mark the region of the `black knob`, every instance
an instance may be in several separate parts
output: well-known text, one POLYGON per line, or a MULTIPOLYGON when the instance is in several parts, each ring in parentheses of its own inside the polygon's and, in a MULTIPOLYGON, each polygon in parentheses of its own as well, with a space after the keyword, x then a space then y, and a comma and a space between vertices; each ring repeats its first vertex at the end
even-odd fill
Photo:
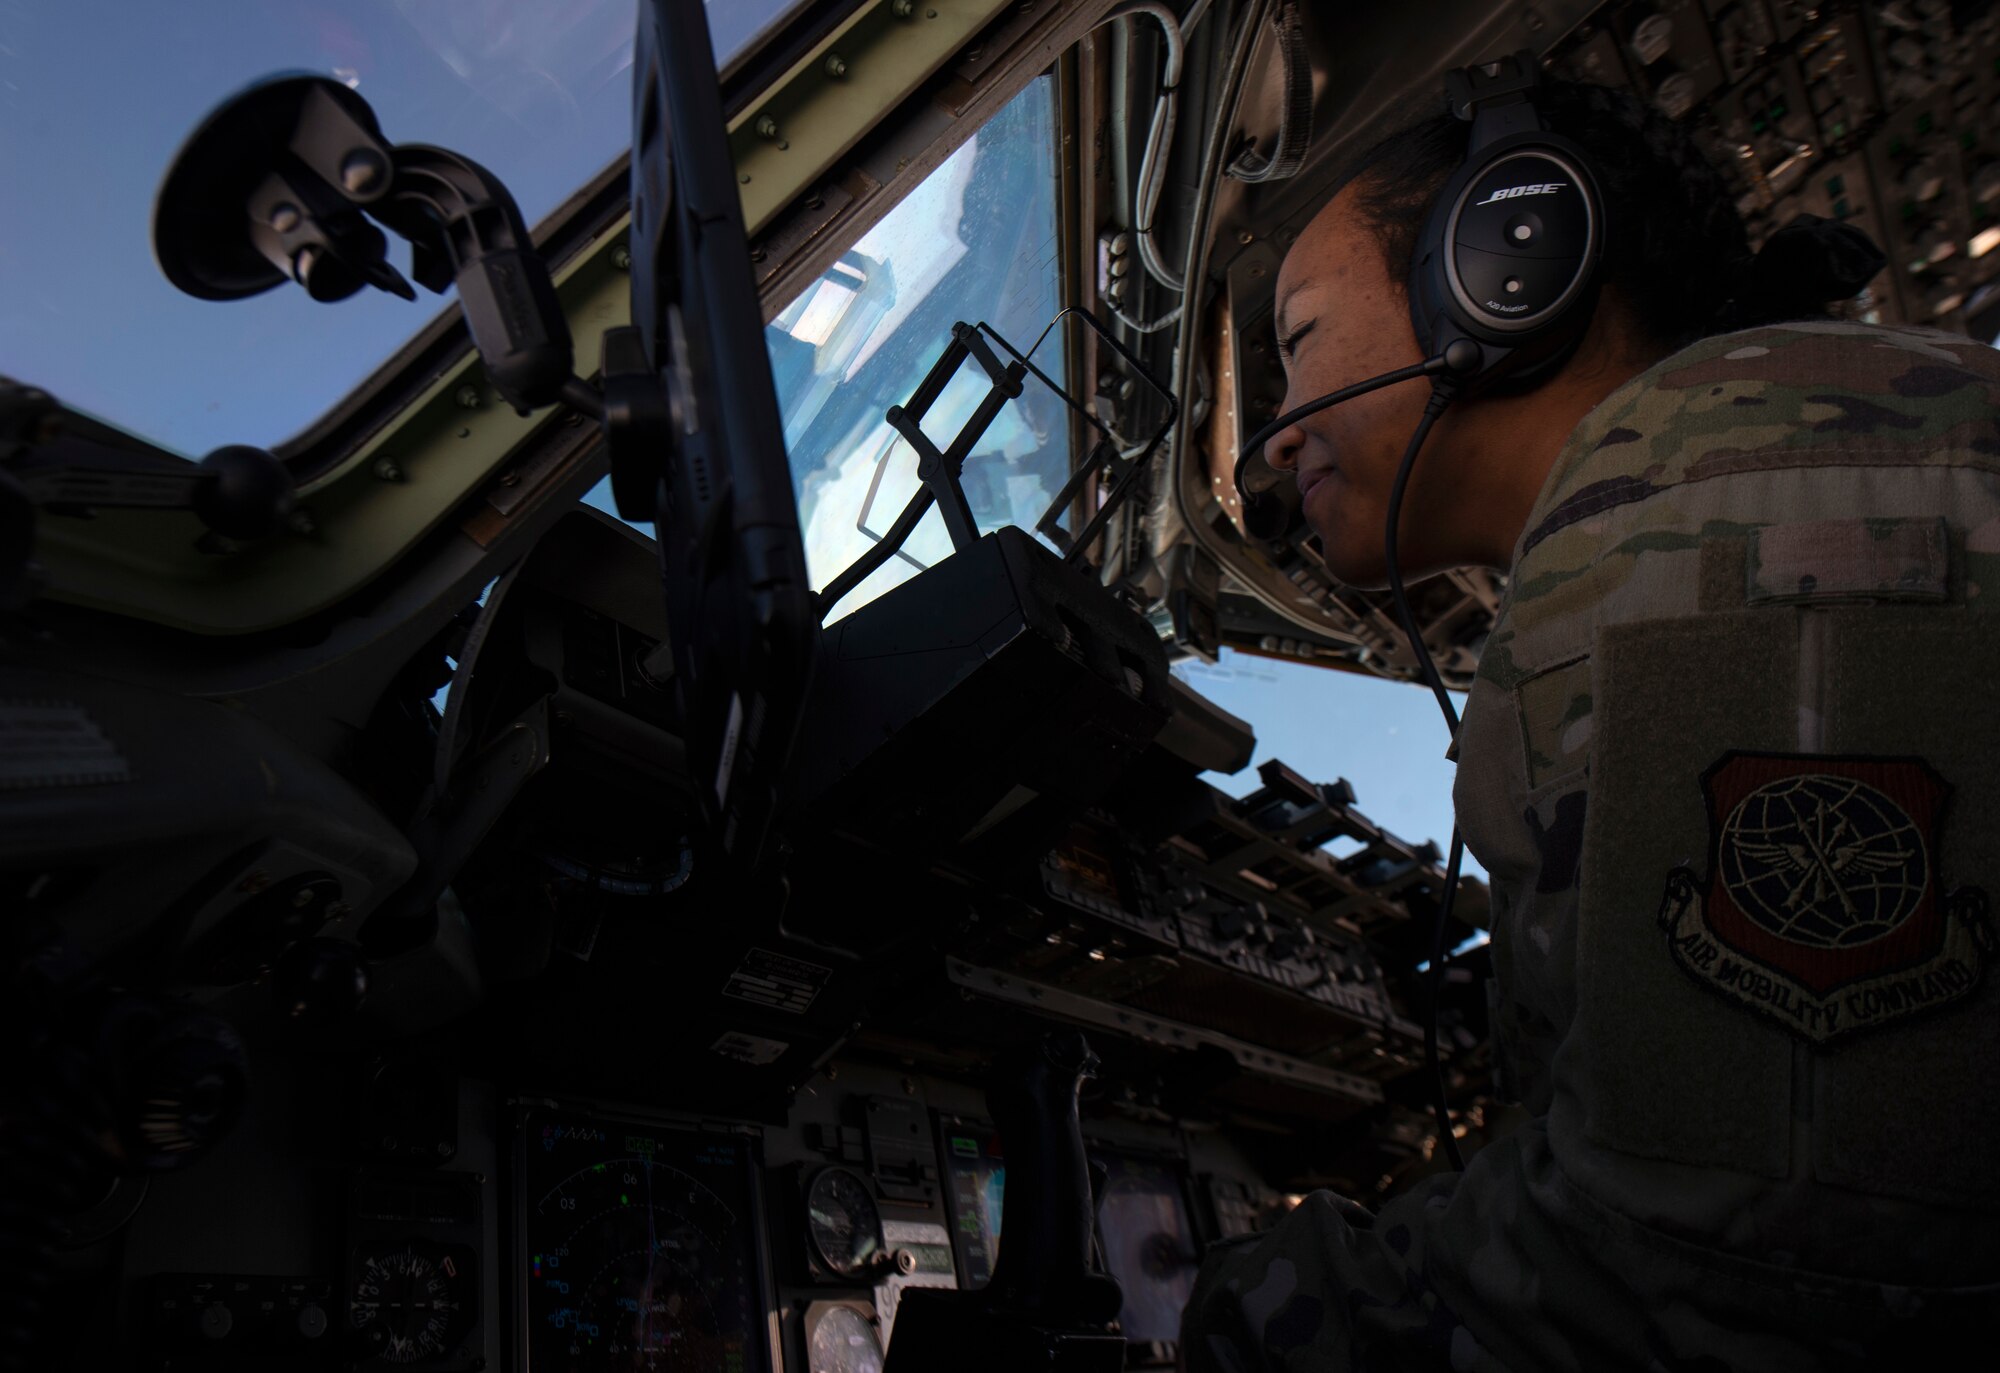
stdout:
POLYGON ((273 994, 279 1014, 301 1029, 317 1030, 341 1023, 351 1016, 367 993, 368 979, 365 957, 358 945, 332 938, 318 937, 297 943, 282 956, 273 971, 273 994))
POLYGON ((246 445, 229 445, 213 451, 199 465, 212 478, 198 486, 194 499, 195 514, 210 530, 232 539, 249 540, 262 538, 276 532, 294 504, 296 489, 290 473, 274 455, 262 449, 246 445))

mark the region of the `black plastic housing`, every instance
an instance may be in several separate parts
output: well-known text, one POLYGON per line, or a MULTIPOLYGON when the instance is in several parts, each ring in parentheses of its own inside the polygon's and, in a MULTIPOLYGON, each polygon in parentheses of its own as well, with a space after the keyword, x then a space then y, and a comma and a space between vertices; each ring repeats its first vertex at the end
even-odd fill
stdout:
POLYGON ((1165 651, 1151 626, 1096 581, 1012 526, 999 529, 826 629, 815 697, 802 734, 796 785, 802 813, 793 833, 835 830, 897 853, 907 862, 964 849, 1038 853, 1070 819, 1107 790, 1163 729, 1172 707, 1165 651))

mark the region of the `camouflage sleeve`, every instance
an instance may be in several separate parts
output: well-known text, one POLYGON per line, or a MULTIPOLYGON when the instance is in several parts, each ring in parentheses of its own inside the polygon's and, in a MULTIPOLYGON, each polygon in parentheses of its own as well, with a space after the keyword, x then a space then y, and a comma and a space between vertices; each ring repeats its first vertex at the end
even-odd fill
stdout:
POLYGON ((1442 1174, 1395 1200, 1378 1219, 1354 1203, 1327 1191, 1314 1192, 1270 1231, 1223 1241, 1209 1248, 1182 1321, 1182 1360, 1187 1373, 1333 1373, 1432 1366, 1504 1373, 1462 1324, 1425 1275, 1425 1219, 1448 1203, 1460 1177, 1442 1174))
POLYGON ((1340 1261, 1333 1256, 1349 1252, 1360 1235, 1322 1193, 1313 1193, 1270 1231, 1219 1242, 1209 1249, 1183 1317, 1182 1352, 1188 1373, 1248 1373, 1308 1367, 1332 1370, 1352 1368, 1352 1328, 1346 1320, 1340 1261))

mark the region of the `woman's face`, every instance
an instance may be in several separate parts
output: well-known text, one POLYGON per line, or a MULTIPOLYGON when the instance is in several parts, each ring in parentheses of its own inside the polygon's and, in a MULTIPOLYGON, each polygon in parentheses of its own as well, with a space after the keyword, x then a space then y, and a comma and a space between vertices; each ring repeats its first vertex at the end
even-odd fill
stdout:
MULTIPOLYGON (((1288 253, 1278 277, 1275 324, 1288 381, 1284 409, 1424 359, 1409 321, 1405 284, 1391 279, 1377 240, 1354 211, 1351 186, 1318 214, 1288 253)), ((1325 562, 1337 578, 1353 586, 1379 586, 1385 582, 1384 533, 1390 489, 1403 452, 1430 395, 1429 383, 1421 379, 1398 383, 1311 415, 1274 436, 1264 448, 1271 467, 1296 473, 1306 520, 1323 542, 1325 562)), ((1439 453, 1452 416, 1449 412, 1433 431, 1406 496, 1401 532, 1405 570, 1425 563, 1423 530, 1424 491, 1441 489, 1439 453)))

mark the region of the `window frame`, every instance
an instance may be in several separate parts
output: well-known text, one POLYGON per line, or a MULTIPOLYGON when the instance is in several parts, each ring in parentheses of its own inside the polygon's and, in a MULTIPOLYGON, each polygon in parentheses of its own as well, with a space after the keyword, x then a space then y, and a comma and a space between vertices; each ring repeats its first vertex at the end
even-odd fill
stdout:
MULTIPOLYGON (((521 419, 490 405, 472 413, 453 408, 462 381, 475 381, 461 322, 450 315, 430 326, 301 440, 283 446, 314 522, 311 533, 284 535, 218 557, 191 514, 110 511, 93 523, 46 519, 39 526, 36 555, 49 574, 47 598, 206 636, 247 639, 311 621, 321 635, 303 657, 320 662, 350 649, 344 607, 379 605, 385 597, 431 607, 457 593, 469 553, 481 571, 513 560, 606 469, 600 441, 559 409, 521 419), (426 479, 404 483, 378 475, 378 453, 426 479)), ((1019 91, 1104 19, 1115 0, 1033 8, 970 0, 965 14, 993 15, 893 106, 875 111, 860 139, 753 231, 752 252, 767 319, 803 279, 816 275, 1019 91), (834 214, 818 192, 842 188, 846 203, 834 214)), ((559 261, 555 274, 588 370, 598 330, 619 320, 610 304, 623 234, 623 160, 543 224, 538 241, 559 261)), ((724 89, 743 124, 769 87, 751 85, 724 89)), ((121 437, 121 446, 159 454, 148 442, 121 437)), ((769 49, 777 63, 789 38, 780 36, 769 49)), ((822 12, 808 9, 799 23, 819 22, 822 12)), ((778 74, 789 81, 819 63, 778 74)))

